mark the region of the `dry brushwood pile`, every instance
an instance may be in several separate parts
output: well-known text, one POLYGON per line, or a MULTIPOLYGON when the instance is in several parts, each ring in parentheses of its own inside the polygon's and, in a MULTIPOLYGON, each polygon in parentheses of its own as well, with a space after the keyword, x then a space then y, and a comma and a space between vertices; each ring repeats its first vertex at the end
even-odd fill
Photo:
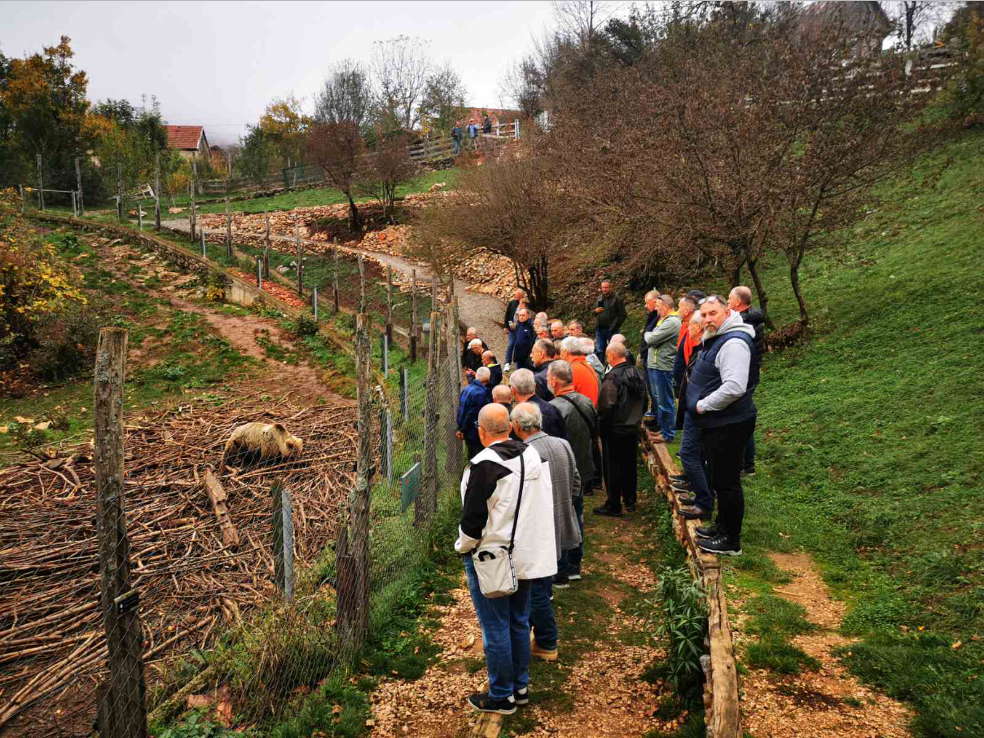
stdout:
MULTIPOLYGON (((305 248, 322 254, 330 252, 332 234, 317 227, 317 222, 325 219, 344 221, 348 216, 348 204, 323 206, 299 207, 289 211, 277 211, 269 213, 271 236, 292 237, 297 233, 304 240, 324 243, 324 248, 307 243, 305 248)), ((514 265, 508 257, 481 251, 473 254, 461 263, 456 272, 456 277, 466 283, 468 289, 509 300, 517 282, 514 265)), ((340 240, 338 244, 341 251, 355 253, 366 251, 406 258, 412 225, 389 225, 360 234, 358 238, 340 240)), ((233 213, 231 217, 233 230, 237 241, 248 242, 255 246, 262 246, 266 230, 266 214, 233 213)), ((421 208, 434 198, 447 196, 445 192, 435 192, 407 196, 400 204, 403 209, 421 208)), ((226 215, 199 215, 201 226, 208 229, 225 229, 226 215)), ((397 270, 394 274, 394 283, 401 288, 409 288, 409 278, 397 270)), ((293 253, 294 248, 291 244, 274 240, 271 247, 286 253, 293 253)), ((209 236, 209 240, 220 242, 225 237, 209 236)))
MULTIPOLYGON (((268 601, 274 592, 270 485, 279 480, 293 496, 297 571, 314 560, 331 541, 353 478, 356 438, 354 407, 328 404, 298 410, 285 400, 265 402, 247 397, 235 409, 185 405, 155 417, 130 419, 125 432, 125 512, 129 534, 132 584, 139 591, 145 663, 153 665, 172 655, 207 646, 225 627, 236 625, 249 611, 268 601), (227 495, 228 517, 221 527, 205 487, 206 470, 217 467, 232 429, 249 421, 282 422, 305 442, 301 456, 285 461, 277 459, 247 465, 233 459, 219 480, 227 495), (230 523, 235 527, 239 543, 223 544, 230 523)), ((95 712, 96 686, 105 676, 106 648, 99 607, 99 572, 94 469, 91 445, 82 444, 53 459, 37 459, 0 470, 0 628, 0 733, 23 734, 64 734, 66 723, 91 720, 95 712)), ((149 688, 158 670, 148 669, 149 688)))

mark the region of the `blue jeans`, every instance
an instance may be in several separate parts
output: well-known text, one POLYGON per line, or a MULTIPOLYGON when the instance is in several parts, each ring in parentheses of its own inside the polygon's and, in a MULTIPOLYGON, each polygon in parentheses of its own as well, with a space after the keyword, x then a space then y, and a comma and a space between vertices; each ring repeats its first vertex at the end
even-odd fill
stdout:
POLYGON ((605 351, 613 333, 611 329, 598 327, 596 330, 595 339, 595 352, 604 365, 605 362, 605 351))
POLYGON ((700 430, 689 412, 685 414, 681 445, 679 451, 684 473, 694 493, 695 505, 704 509, 709 510, 713 508, 713 494, 708 485, 704 456, 700 440, 700 430))
POLYGON ((661 435, 668 444, 675 438, 675 430, 676 416, 674 403, 672 371, 668 371, 648 368, 647 372, 651 387, 655 388, 656 394, 654 400, 658 408, 657 415, 661 435))
POLYGON ((572 502, 582 539, 582 543, 576 547, 567 551, 562 552, 561 556, 559 572, 568 574, 575 573, 580 573, 581 564, 583 557, 583 548, 584 534, 583 515, 584 499, 583 494, 572 497, 572 502))
POLYGON ((460 155, 461 149, 461 140, 457 138, 453 138, 454 150, 454 155, 456 156, 460 155))
POLYGON ((488 599, 481 592, 471 555, 463 556, 470 594, 481 627, 490 685, 489 693, 492 698, 499 700, 511 698, 514 692, 529 687, 531 580, 520 580, 517 592, 508 597, 488 599))
POLYGON ((553 576, 530 580, 530 609, 529 622, 537 645, 546 650, 553 650, 557 648, 558 632, 552 606, 551 599, 553 576))
POLYGON ((512 330, 508 333, 506 356, 505 357, 505 363, 509 364, 512 363, 512 358, 514 347, 516 340, 516 331, 512 330))

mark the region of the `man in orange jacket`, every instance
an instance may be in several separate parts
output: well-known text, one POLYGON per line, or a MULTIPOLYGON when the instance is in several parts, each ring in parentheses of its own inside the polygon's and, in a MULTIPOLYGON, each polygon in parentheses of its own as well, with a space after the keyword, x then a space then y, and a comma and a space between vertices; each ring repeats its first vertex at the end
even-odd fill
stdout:
POLYGON ((597 409, 600 389, 600 385, 597 374, 587 362, 580 339, 575 337, 567 337, 561 343, 561 359, 570 362, 572 369, 574 390, 591 400, 593 406, 597 409))

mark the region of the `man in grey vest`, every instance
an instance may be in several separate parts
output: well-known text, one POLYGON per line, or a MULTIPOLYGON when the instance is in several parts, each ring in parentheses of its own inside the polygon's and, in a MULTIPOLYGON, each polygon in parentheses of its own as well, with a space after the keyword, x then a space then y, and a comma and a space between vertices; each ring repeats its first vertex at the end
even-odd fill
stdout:
POLYGON ((754 428, 757 411, 751 397, 758 382, 759 367, 758 354, 754 345, 754 329, 744 323, 740 314, 729 309, 725 300, 712 294, 699 307, 705 323, 703 345, 692 372, 686 392, 686 408, 699 429, 700 441, 708 463, 710 487, 716 491, 718 499, 718 515, 715 524, 697 529, 699 547, 703 550, 724 555, 741 555, 740 539, 744 510, 744 501, 741 476, 745 447, 754 428))

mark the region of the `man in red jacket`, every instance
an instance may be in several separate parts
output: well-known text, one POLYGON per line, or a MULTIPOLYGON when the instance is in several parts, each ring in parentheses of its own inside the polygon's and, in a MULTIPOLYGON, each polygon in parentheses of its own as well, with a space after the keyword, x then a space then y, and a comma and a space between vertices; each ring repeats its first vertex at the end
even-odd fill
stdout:
POLYGON ((561 343, 561 359, 569 362, 572 368, 574 390, 591 400, 593 406, 597 409, 600 388, 597 374, 587 362, 581 344, 581 340, 575 337, 567 337, 561 343))

